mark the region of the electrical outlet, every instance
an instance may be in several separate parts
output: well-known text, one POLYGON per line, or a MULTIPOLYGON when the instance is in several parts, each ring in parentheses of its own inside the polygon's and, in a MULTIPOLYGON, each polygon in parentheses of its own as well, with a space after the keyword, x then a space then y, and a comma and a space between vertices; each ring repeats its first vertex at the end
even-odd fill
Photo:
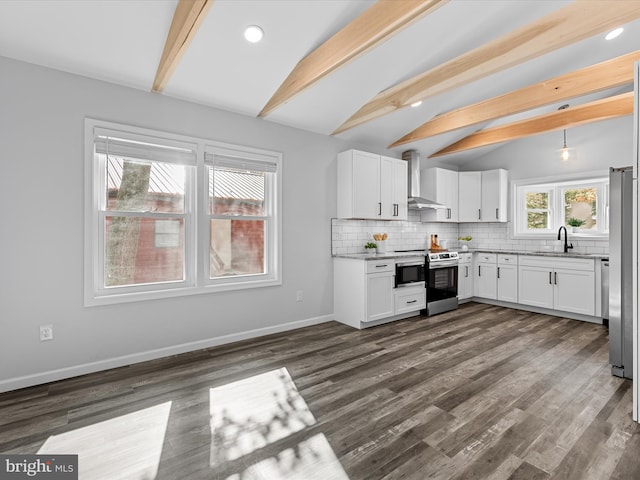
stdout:
POLYGON ((41 325, 40 328, 40 341, 48 341, 53 340, 53 327, 50 323, 49 325, 41 325))
POLYGON ((302 302, 303 300, 303 292, 302 290, 298 290, 296 293, 296 302, 302 302))

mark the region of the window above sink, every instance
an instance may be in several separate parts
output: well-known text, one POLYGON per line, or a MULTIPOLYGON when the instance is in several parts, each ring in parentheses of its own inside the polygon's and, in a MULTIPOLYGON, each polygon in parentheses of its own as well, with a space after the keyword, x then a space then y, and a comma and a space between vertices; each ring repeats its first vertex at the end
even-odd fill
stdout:
POLYGON ((579 180, 553 181, 514 182, 513 189, 513 220, 515 238, 550 238, 557 235, 558 229, 564 225, 571 234, 583 237, 602 238, 608 236, 608 195, 609 181, 607 177, 594 177, 579 180))

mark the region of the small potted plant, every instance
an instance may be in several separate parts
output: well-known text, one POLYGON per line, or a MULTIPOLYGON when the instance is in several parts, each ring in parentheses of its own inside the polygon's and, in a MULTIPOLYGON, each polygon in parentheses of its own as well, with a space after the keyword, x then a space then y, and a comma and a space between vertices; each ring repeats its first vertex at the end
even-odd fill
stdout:
POLYGON ((572 217, 567 220, 567 224, 572 227, 572 231, 575 233, 585 222, 582 220, 572 217))
POLYGON ((364 246, 366 253, 373 254, 377 248, 377 244, 373 242, 367 242, 364 246))
POLYGON ((464 251, 467 251, 468 249, 468 245, 467 245, 472 239, 472 237, 470 236, 464 236, 466 237, 459 236, 458 239, 459 241, 464 242, 462 245, 461 249, 464 251))

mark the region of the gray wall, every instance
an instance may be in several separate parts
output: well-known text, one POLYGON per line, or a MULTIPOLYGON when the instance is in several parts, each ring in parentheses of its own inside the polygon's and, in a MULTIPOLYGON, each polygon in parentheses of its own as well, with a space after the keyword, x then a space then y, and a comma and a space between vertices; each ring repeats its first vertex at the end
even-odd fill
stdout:
POLYGON ((0 57, 0 157, 4 168, 0 196, 3 215, 0 250, 0 391, 227 341, 331 319, 333 308, 330 219, 336 212, 335 153, 353 147, 335 139, 138 90, 105 83, 0 57), (83 164, 83 121, 86 116, 100 119, 283 152, 283 286, 87 308, 83 307, 83 164), (39 342, 39 325, 53 323, 54 341, 39 342), (295 303, 296 290, 303 290, 304 302, 295 303))

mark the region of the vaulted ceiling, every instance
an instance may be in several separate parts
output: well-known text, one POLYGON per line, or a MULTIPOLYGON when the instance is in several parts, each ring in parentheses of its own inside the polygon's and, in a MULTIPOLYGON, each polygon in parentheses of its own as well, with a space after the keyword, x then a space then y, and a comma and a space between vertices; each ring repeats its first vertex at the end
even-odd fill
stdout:
POLYGON ((249 115, 379 148, 390 148, 398 153, 409 148, 456 164, 517 138, 632 114, 633 62, 640 59, 640 0, 517 0, 190 0, 4 0, 0 2, 0 55, 249 115), (266 32, 262 43, 250 44, 243 39, 244 27, 257 24, 266 32), (604 34, 618 26, 626 27, 622 36, 607 42, 604 34), (409 106, 422 99, 420 107, 409 106))

